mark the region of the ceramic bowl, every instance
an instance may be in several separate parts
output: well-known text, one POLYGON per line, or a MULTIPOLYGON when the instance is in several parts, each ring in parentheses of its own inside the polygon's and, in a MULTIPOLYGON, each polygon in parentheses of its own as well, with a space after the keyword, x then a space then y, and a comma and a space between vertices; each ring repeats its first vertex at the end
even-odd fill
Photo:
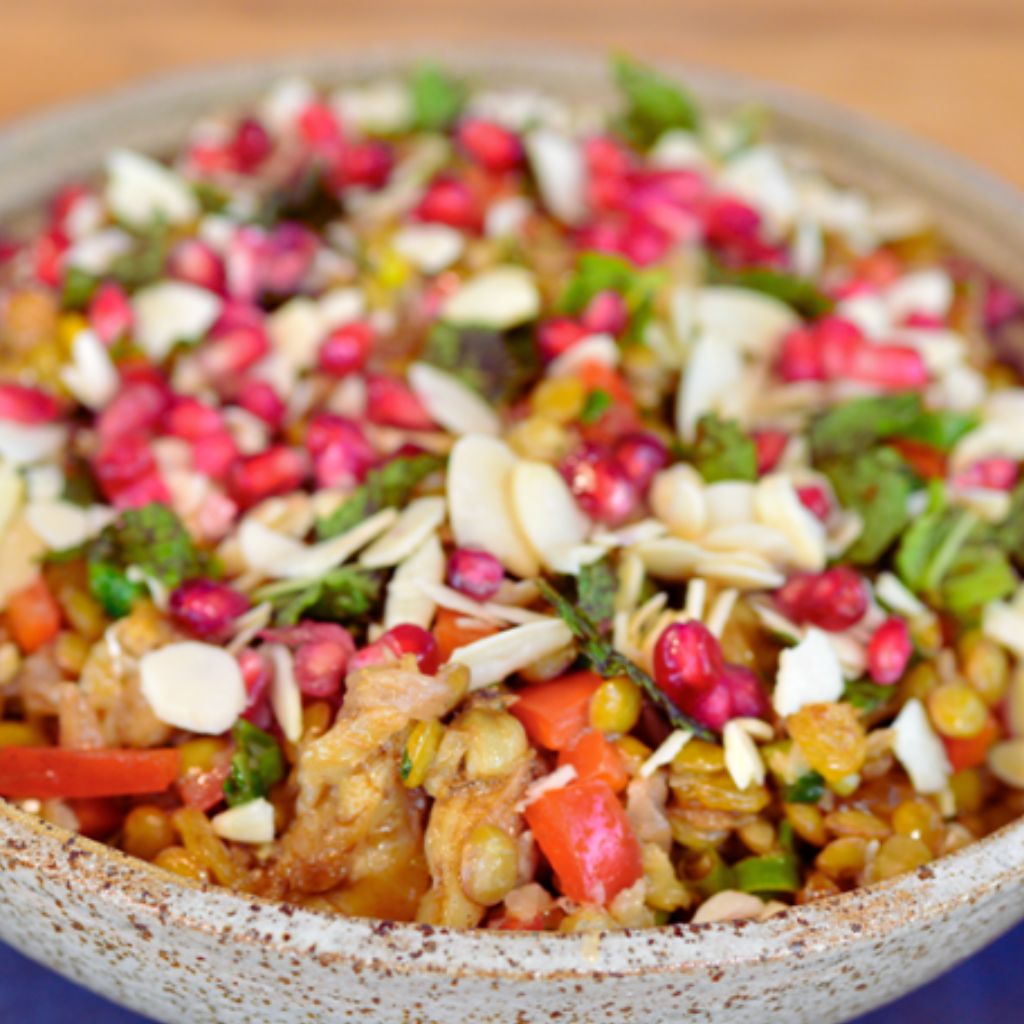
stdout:
MULTIPOLYGON (((461 932, 423 926, 333 917, 182 882, 134 859, 36 820, 0 800, 0 937, 29 955, 120 1003, 160 1020, 234 1023, 356 1021, 378 1024, 703 1021, 719 1024, 829 1024, 851 1018, 924 982, 967 956, 1024 917, 1024 821, 1017 822, 954 855, 887 883, 792 910, 764 923, 687 926, 598 935, 461 932)), ((147 83, 11 126, 0 135, 0 220, 9 219, 66 179, 94 169, 110 146, 123 145, 159 152, 179 141, 191 119, 212 107, 249 99, 283 73, 300 72, 330 84, 403 68, 424 55, 383 52, 264 60, 257 64, 196 71, 147 83)), ((816 149, 829 169, 862 186, 925 196, 954 243, 1024 289, 1024 198, 946 153, 813 100, 772 87, 704 70, 673 68, 713 108, 757 100, 775 113, 778 134, 816 149)), ((485 82, 531 84, 571 96, 603 97, 609 89, 603 59, 569 54, 443 53, 434 48, 432 55, 485 82)))

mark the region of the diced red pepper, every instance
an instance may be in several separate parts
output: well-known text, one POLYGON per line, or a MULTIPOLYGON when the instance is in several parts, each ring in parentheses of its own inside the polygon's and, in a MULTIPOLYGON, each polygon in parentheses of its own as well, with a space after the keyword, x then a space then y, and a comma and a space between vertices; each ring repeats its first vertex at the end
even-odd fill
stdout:
POLYGON ((909 464, 913 470, 925 479, 941 479, 946 476, 947 466, 947 457, 943 452, 925 443, 907 439, 898 438, 889 442, 909 464))
POLYGON ((563 750, 570 746, 589 725, 589 702, 602 681, 600 676, 590 671, 580 671, 559 678, 550 682, 533 685, 518 691, 516 701, 509 710, 520 720, 532 742, 549 750, 563 750))
POLYGON ((569 765, 574 767, 580 780, 599 780, 607 783, 614 792, 621 792, 626 788, 629 778, 622 756, 618 748, 599 731, 591 730, 582 734, 572 746, 559 752, 558 766, 569 765))
POLYGON ((11 798, 83 798, 158 793, 167 790, 178 777, 180 758, 179 750, 169 748, 148 750, 120 749, 76 750, 48 747, 0 747, 0 795, 11 798))
POLYGON ((942 737, 946 750, 947 756, 954 771, 961 771, 979 766, 985 762, 989 750, 1000 736, 1000 729, 995 717, 991 716, 977 735, 967 738, 942 737))
POLYGON ((496 627, 483 623, 477 624, 464 614, 449 609, 439 608, 437 614, 433 630, 438 647, 438 653, 441 664, 447 663, 454 650, 491 635, 498 631, 496 627))
POLYGON ((623 806, 607 783, 597 780, 574 782, 565 787, 547 792, 527 806, 525 813, 526 820, 541 850, 556 874, 560 890, 568 897, 582 903, 605 904, 642 877, 641 851, 623 806))
POLYGON ((68 801, 69 806, 77 818, 79 834, 98 840, 109 838, 120 826, 124 816, 118 800, 109 798, 83 798, 68 801))
POLYGON ((7 622, 14 639, 20 648, 26 653, 31 653, 42 647, 57 635, 61 622, 60 608, 43 578, 39 577, 36 581, 10 598, 7 609, 7 622))
POLYGON ((224 786, 231 770, 231 763, 234 753, 234 748, 229 746, 217 753, 210 768, 205 770, 193 767, 188 770, 177 781, 178 794, 184 804, 197 808, 205 813, 220 804, 224 798, 224 786))

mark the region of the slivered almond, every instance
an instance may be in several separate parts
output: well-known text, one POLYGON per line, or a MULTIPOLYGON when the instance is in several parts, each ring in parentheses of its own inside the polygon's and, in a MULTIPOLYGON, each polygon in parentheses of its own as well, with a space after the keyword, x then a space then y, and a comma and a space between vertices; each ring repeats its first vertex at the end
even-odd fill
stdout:
POLYGON ((765 905, 761 899, 751 894, 733 890, 722 890, 712 896, 699 906, 692 919, 692 924, 697 924, 754 919, 759 919, 765 910, 765 905))
POLYGON ((470 689, 474 691, 501 681, 534 662, 563 649, 573 641, 573 634, 561 619, 551 619, 514 627, 455 650, 449 660, 465 665, 470 671, 470 689))
POLYGON ((388 629, 403 623, 410 623, 428 630, 434 618, 436 603, 423 588, 427 585, 440 585, 444 579, 445 561, 443 549, 437 535, 433 534, 428 538, 396 568, 388 587, 383 619, 384 628, 388 629))
POLYGON ((272 842, 275 834, 275 813, 274 806, 263 796, 228 809, 211 818, 211 825, 216 835, 230 841, 251 844, 260 844, 272 842))
POLYGON ((560 562, 566 551, 582 543, 590 528, 590 522, 580 509, 562 476, 554 467, 544 462, 521 460, 512 468, 510 482, 513 511, 523 535, 543 565, 549 569, 563 572, 560 562))
POLYGON ((223 303, 217 295, 205 289, 180 281, 166 280, 145 287, 136 292, 132 301, 134 320, 134 337, 137 343, 153 361, 160 362, 168 355, 175 344, 182 341, 195 342, 205 335, 219 314, 223 303))
POLYGON ((946 788, 951 769, 943 744, 932 728, 923 705, 917 698, 911 698, 903 707, 893 723, 893 752, 907 772, 917 792, 925 794, 939 793, 946 788))
POLYGON ((714 551, 723 552, 741 552, 757 555, 774 564, 784 565, 794 560, 794 549, 787 537, 777 529, 758 523, 744 523, 711 529, 701 540, 701 544, 714 551))
POLYGON ((504 330, 535 319, 540 309, 540 295, 534 275, 523 267, 511 265, 499 265, 482 272, 466 281, 447 299, 442 308, 442 318, 455 325, 481 326, 504 330))
POLYGON ((755 784, 760 785, 764 782, 766 771, 765 765, 750 733, 738 720, 731 720, 724 725, 723 736, 724 755, 726 768, 733 782, 739 790, 745 790, 755 784))
POLYGON ((708 514, 703 482, 694 468, 687 464, 681 464, 662 471, 655 476, 650 492, 651 507, 658 519, 667 525, 672 532, 682 538, 695 539, 705 532, 708 520, 708 514))
POLYGON ((421 582, 419 586, 420 591, 438 605, 472 618, 494 624, 502 624, 506 623, 521 624, 542 621, 550 621, 551 617, 522 607, 498 604, 493 602, 479 602, 441 583, 421 582))
POLYGON ((677 432, 685 442, 693 442, 698 420, 705 414, 716 410, 721 399, 729 392, 737 387, 743 376, 743 362, 738 349, 726 340, 709 334, 701 337, 692 350, 689 360, 681 377, 677 394, 675 415, 677 432))
POLYGON ((721 481, 704 486, 704 496, 707 512, 708 528, 728 527, 754 522, 756 518, 755 509, 755 484, 743 481, 721 481))
POLYGON ((277 721, 286 739, 294 743, 302 737, 302 696, 295 678, 292 653, 283 644, 270 644, 264 648, 271 658, 273 669, 270 698, 271 706, 277 721))
POLYGON ((696 574, 696 568, 702 558, 707 558, 707 553, 702 547, 689 541, 673 537, 642 542, 629 549, 641 559, 646 570, 657 578, 672 581, 680 581, 685 580, 696 574))
POLYGON ((434 420, 452 434, 497 436, 501 429, 501 421, 490 405, 455 376, 444 372, 426 363, 414 363, 409 367, 407 375, 411 386, 434 420))
POLYGON ((760 521, 776 530, 788 539, 795 555, 793 562, 796 568, 808 571, 819 571, 824 568, 826 559, 825 530, 820 520, 802 504, 791 481, 785 475, 773 474, 760 479, 755 494, 755 508, 760 521))
POLYGON ((765 559, 753 553, 736 552, 724 553, 708 551, 702 553, 695 567, 695 573, 742 590, 774 589, 782 585, 786 577, 777 570, 765 559))
POLYGON ((402 511, 391 527, 360 555, 359 563, 368 568, 382 568, 396 565, 414 552, 444 521, 446 508, 444 498, 439 496, 426 496, 415 500, 402 511))

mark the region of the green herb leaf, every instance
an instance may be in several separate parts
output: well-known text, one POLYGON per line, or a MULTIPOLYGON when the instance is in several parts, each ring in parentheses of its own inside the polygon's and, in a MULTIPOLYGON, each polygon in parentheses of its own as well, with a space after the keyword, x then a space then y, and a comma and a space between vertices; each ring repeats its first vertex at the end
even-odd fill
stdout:
POLYGON ((399 771, 401 780, 404 782, 410 777, 413 769, 413 762, 407 748, 403 748, 399 771))
POLYGON ((834 307, 834 301, 823 293, 812 280, 766 267, 750 267, 735 269, 728 268, 712 263, 708 269, 708 279, 711 284, 730 285, 759 292, 777 299, 789 306, 806 319, 816 319, 830 312, 834 307))
POLYGON ((465 101, 465 89, 436 65, 426 64, 418 68, 413 74, 410 84, 412 99, 414 125, 417 129, 428 131, 446 131, 460 114, 465 101))
POLYGON ((733 865, 737 887, 740 891, 763 894, 796 892, 800 887, 800 872, 796 857, 790 854, 770 854, 763 856, 746 858, 733 865))
POLYGON ((607 410, 612 406, 613 402, 611 395, 603 389, 598 388, 588 393, 579 416, 580 422, 586 425, 592 425, 598 422, 607 410))
POLYGON ((989 536, 990 541, 1007 553, 1018 565, 1024 565, 1024 483, 1020 483, 1013 491, 1011 497, 1010 509, 1001 522, 992 527, 989 536))
POLYGON ((90 591, 111 618, 120 618, 129 614, 135 602, 146 594, 146 588, 143 584, 134 582, 128 579, 125 571, 110 562, 90 560, 87 567, 87 577, 90 591))
POLYGON ((949 452, 960 439, 977 427, 979 422, 978 417, 973 414, 961 413, 949 410, 922 411, 913 422, 899 433, 900 437, 926 444, 942 452, 949 452))
POLYGON ((626 108, 620 127, 635 145, 645 149, 653 144, 664 131, 675 128, 696 132, 701 120, 698 106, 684 88, 659 73, 624 56, 618 56, 613 59, 612 68, 615 81, 625 101, 626 108))
POLYGON ((757 455, 755 442, 742 430, 735 420, 723 420, 713 413, 702 416, 698 421, 695 442, 686 454, 706 482, 711 483, 726 480, 740 480, 753 481, 757 479, 757 455))
POLYGON ((608 557, 604 557, 581 568, 576 579, 578 608, 604 633, 610 627, 614 614, 615 599, 619 586, 618 575, 608 557))
POLYGON ((941 591, 942 604, 953 614, 962 619, 973 619, 980 615, 986 605, 1006 597, 1017 589, 1018 579, 1004 553, 992 545, 978 544, 968 544, 962 550, 943 581, 941 591))
POLYGON ((815 419, 811 425, 808 434, 813 457, 817 461, 860 453, 889 437, 906 434, 920 418, 923 413, 919 394, 907 392, 898 394, 855 399, 832 408, 815 419))
POLYGON ((898 693, 897 687, 879 685, 866 680, 858 680, 845 683, 844 687, 843 700, 858 710, 865 713, 872 713, 889 704, 898 693))
POLYGON ((155 222, 147 231, 137 236, 137 240, 132 250, 117 257, 108 269, 108 275, 130 292, 158 280, 162 276, 170 244, 170 226, 162 219, 155 222))
POLYGON ((506 333, 478 327, 461 328, 441 322, 431 329, 422 359, 452 374, 493 403, 515 401, 539 378, 541 367, 530 330, 517 330, 506 333))
POLYGON ((407 457, 394 458, 383 466, 369 472, 365 481, 335 512, 317 522, 317 534, 319 539, 327 539, 345 532, 380 510, 389 507, 397 508, 405 505, 416 487, 429 475, 444 466, 443 459, 433 455, 424 454, 407 457))
POLYGON ((902 458, 892 449, 880 448, 857 455, 832 459, 820 466, 828 477, 842 506, 859 513, 863 524, 862 532, 842 557, 856 564, 872 564, 878 561, 899 536, 908 521, 907 501, 914 488, 914 476, 902 458))
POLYGON ((299 581, 298 587, 293 581, 283 584, 272 584, 259 590, 256 595, 259 600, 269 600, 275 607, 275 623, 279 626, 293 625, 303 618, 337 622, 355 626, 368 619, 379 604, 383 591, 384 573, 342 565, 314 582, 299 581))
POLYGON ((797 803, 816 804, 824 794, 826 788, 824 779, 817 771, 811 770, 798 778, 795 783, 785 786, 783 800, 788 803, 797 803))
POLYGON ((688 730, 700 738, 712 739, 714 734, 678 709, 674 703, 642 668, 616 650, 603 637, 597 623, 582 609, 573 607, 572 603, 542 579, 538 584, 541 593, 563 620, 580 643, 580 652, 594 670, 604 678, 625 675, 644 691, 649 700, 663 713, 674 728, 688 730))
POLYGON ((570 316, 581 313, 596 295, 604 291, 614 291, 623 298, 630 317, 627 336, 632 339, 639 339, 653 312, 656 297, 666 280, 664 272, 657 270, 642 270, 623 257, 602 252, 588 251, 580 255, 573 275, 568 282, 559 301, 559 309, 570 316))
POLYGON ((79 267, 71 265, 65 270, 63 279, 61 295, 61 305, 64 309, 73 310, 79 310, 84 309, 92 297, 99 283, 98 279, 79 267))
POLYGON ((284 777, 284 763, 280 748, 275 738, 242 718, 235 725, 232 731, 236 746, 236 751, 232 759, 230 773, 224 785, 225 801, 232 807, 266 796, 272 787, 284 777))

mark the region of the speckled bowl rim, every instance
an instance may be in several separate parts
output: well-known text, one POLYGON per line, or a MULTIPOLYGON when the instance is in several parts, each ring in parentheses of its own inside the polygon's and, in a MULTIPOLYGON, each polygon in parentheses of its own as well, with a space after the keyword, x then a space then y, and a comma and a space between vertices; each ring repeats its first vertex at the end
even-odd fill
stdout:
MULTIPOLYGON (((531 933, 466 930, 338 916, 180 879, 121 852, 45 822, 0 799, 0 816, 18 837, 7 841, 10 865, 76 872, 81 887, 104 900, 129 903, 134 914, 171 918, 183 928, 229 934, 232 941, 378 969, 384 964, 393 973, 562 980, 693 971, 782 960, 795 955, 879 940, 896 930, 912 929, 1013 886, 1024 893, 1024 818, 908 875, 789 910, 767 921, 669 926, 591 934, 531 933), (247 908, 259 911, 259 929, 235 929, 225 923, 247 908)), ((179 118, 184 124, 206 105, 245 98, 280 74, 300 73, 328 81, 356 80, 432 58, 482 80, 561 83, 603 93, 605 60, 597 55, 516 44, 513 53, 477 46, 472 52, 446 44, 271 57, 243 63, 182 70, 8 123, 0 132, 0 219, 52 189, 65 177, 97 163, 118 116, 134 114, 135 130, 123 144, 148 146, 169 132, 139 125, 139 112, 151 104, 178 104, 190 110, 179 118), (70 135, 85 140, 74 158, 58 158, 70 135), (35 168, 28 184, 25 168, 35 168)), ((979 248, 1008 278, 1024 288, 1024 195, 962 158, 826 102, 745 76, 659 61, 660 68, 686 82, 715 108, 756 100, 777 116, 782 140, 800 141, 860 184, 953 201, 959 196, 972 215, 966 221, 949 218, 943 205, 936 217, 957 246, 974 255, 979 248), (834 161, 832 146, 859 154, 834 161)))

